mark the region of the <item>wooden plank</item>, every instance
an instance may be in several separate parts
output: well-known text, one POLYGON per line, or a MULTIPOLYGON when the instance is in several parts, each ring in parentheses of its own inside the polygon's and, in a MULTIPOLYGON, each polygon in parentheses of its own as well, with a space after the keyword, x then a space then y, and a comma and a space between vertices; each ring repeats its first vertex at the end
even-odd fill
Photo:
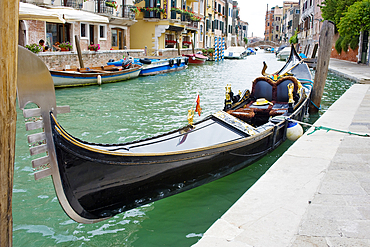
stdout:
POLYGON ((30 148, 30 152, 31 156, 38 154, 43 153, 47 151, 47 145, 45 144, 43 144, 38 146, 32 147, 30 148))
POLYGON ((38 121, 32 122, 28 122, 24 125, 26 125, 26 129, 27 131, 32 130, 43 128, 44 124, 43 126, 43 121, 39 120, 38 121))
POLYGON ((316 70, 313 87, 311 95, 311 99, 310 112, 318 112, 320 106, 328 71, 328 69, 330 58, 335 26, 332 22, 325 20, 322 27, 321 31, 320 31, 318 60, 317 61, 316 70))
POLYGON ((29 143, 33 143, 38 141, 42 141, 46 139, 45 133, 43 132, 39 133, 33 134, 27 136, 28 141, 29 143))
POLYGON ((43 165, 49 164, 50 162, 50 158, 49 156, 45 156, 34 160, 32 160, 32 167, 35 168, 39 167, 43 165))
POLYGON ((35 172, 34 175, 35 180, 39 180, 40 179, 51 175, 52 173, 51 174, 51 170, 52 169, 49 168, 45 169, 35 172))
POLYGON ((14 164, 16 132, 16 84, 17 80, 18 34, 18 25, 19 0, 12 1, 0 1, 0 56, 1 60, 0 73, 1 76, 0 81, 1 88, 0 93, 0 128, 1 132, 0 137, 0 210, 0 247, 5 247, 12 246, 13 221, 12 212, 12 208, 14 168, 14 164))
POLYGON ((28 118, 32 117, 41 116, 41 108, 35 108, 31 109, 24 109, 23 112, 24 118, 28 118))

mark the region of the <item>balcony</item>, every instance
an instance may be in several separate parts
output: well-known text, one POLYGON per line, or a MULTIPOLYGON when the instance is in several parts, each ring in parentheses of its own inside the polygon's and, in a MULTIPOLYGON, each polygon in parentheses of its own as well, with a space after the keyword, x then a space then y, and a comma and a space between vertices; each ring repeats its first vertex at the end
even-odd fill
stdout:
POLYGON ((111 1, 105 0, 95 0, 95 13, 105 14, 112 15, 113 15, 113 10, 116 8, 112 6, 110 4, 111 1))
POLYGON ((135 13, 134 9, 136 9, 136 7, 132 5, 126 5, 122 6, 121 10, 122 16, 120 17, 125 18, 132 20, 136 19, 135 18, 135 13))
POLYGON ((193 30, 197 30, 198 28, 198 22, 192 21, 190 21, 188 25, 187 23, 187 28, 193 30))
MULTIPOLYGON (((83 0, 64 0, 63 6, 70 7, 77 9, 82 9, 83 7, 83 0)), ((53 2, 55 1, 50 1, 53 2)))

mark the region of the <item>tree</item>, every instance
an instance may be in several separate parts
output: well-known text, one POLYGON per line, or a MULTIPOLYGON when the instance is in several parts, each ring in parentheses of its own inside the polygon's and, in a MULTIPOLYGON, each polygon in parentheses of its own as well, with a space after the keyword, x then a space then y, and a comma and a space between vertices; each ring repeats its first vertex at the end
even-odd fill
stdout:
POLYGON ((319 5, 322 11, 322 17, 326 20, 328 20, 333 21, 336 26, 336 29, 340 21, 340 20, 344 15, 347 11, 349 6, 353 5, 356 2, 361 2, 361 0, 326 0, 321 4, 323 5, 319 5))
POLYGON ((248 42, 248 38, 246 37, 244 37, 244 42, 247 46, 248 42))
MULTIPOLYGON (((339 30, 340 38, 336 41, 335 48, 339 54, 343 50, 347 52, 349 45, 353 50, 358 47, 359 37, 362 24, 356 21, 354 23, 351 19, 356 14, 352 14, 345 18, 343 17, 347 16, 348 11, 353 12, 356 10, 351 6, 355 6, 363 8, 367 4, 363 5, 362 2, 369 2, 369 0, 325 0, 320 7, 322 11, 322 17, 327 20, 333 21, 335 23, 337 33, 339 30), (348 31, 348 24, 352 30, 348 31), (344 26, 341 30, 340 26, 344 26)), ((364 12, 360 8, 357 12, 364 12)), ((358 13, 357 15, 363 15, 358 13)))
POLYGON ((292 44, 297 44, 298 42, 298 32, 299 31, 295 30, 295 34, 289 39, 289 43, 292 44))
POLYGON ((353 49, 357 48, 359 40, 360 32, 370 30, 370 0, 363 0, 355 3, 349 7, 347 11, 341 19, 338 25, 339 33, 343 38, 343 41, 341 42, 342 50, 347 51, 349 45, 353 49))

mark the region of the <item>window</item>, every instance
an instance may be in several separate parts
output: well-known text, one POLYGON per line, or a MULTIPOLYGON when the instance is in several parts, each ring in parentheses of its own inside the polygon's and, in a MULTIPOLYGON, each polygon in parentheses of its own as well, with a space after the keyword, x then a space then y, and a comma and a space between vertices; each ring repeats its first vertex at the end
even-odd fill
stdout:
POLYGON ((81 31, 80 35, 82 39, 87 39, 89 34, 88 33, 88 24, 84 23, 81 23, 80 26, 80 33, 81 31))
POLYGON ((203 25, 200 25, 200 42, 203 42, 203 34, 204 30, 203 29, 203 25))
POLYGON ((106 25, 99 25, 99 39, 106 40, 107 37, 106 32, 106 25))

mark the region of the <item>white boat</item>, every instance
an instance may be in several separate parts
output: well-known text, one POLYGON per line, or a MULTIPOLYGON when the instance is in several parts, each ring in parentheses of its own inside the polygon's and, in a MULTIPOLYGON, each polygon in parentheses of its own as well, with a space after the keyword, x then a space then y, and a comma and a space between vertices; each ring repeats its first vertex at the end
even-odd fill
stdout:
POLYGON ((234 46, 226 49, 224 55, 225 53, 224 58, 227 59, 242 59, 247 56, 247 52, 244 47, 238 47, 240 46, 234 47, 234 46))
POLYGON ((287 61, 287 60, 289 57, 291 50, 291 48, 290 47, 286 47, 280 51, 277 55, 277 59, 280 61, 287 61))

